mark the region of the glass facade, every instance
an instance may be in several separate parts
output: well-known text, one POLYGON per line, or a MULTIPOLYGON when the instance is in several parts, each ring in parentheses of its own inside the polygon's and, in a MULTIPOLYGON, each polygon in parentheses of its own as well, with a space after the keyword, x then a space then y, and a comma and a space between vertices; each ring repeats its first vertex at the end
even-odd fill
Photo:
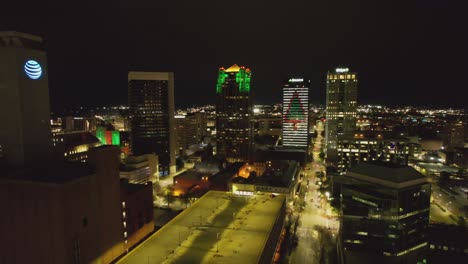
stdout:
POLYGON ((335 72, 328 73, 327 78, 326 105, 326 124, 325 133, 326 141, 327 159, 334 161, 337 159, 337 148, 339 138, 343 136, 350 136, 355 132, 357 113, 357 80, 356 73, 349 73, 338 68, 335 72))
POLYGON ((346 250, 371 252, 384 256, 400 257, 427 246, 427 229, 429 222, 429 212, 431 189, 429 183, 411 184, 403 184, 401 188, 394 188, 361 180, 352 179, 348 176, 341 176, 346 179, 341 185, 342 221, 342 240, 343 246, 346 250))
POLYGON ((253 110, 250 86, 251 70, 242 66, 233 65, 225 71, 224 67, 219 69, 218 80, 216 90, 217 94, 216 113, 217 154, 231 160, 239 160, 246 161, 249 157, 249 151, 252 138, 251 132, 250 121, 253 114, 253 110))
POLYGON ((130 113, 131 143, 132 153, 137 156, 145 154, 156 153, 159 157, 159 169, 161 174, 165 175, 169 174, 171 161, 170 138, 170 116, 174 114, 169 112, 169 80, 129 80, 129 101, 130 113))

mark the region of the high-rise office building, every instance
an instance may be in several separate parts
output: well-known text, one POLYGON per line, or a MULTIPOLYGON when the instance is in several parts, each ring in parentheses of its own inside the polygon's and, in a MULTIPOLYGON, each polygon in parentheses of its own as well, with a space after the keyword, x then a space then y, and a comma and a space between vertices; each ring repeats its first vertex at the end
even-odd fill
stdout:
POLYGON ((177 144, 179 152, 183 155, 188 148, 192 145, 196 144, 198 141, 196 135, 197 129, 196 122, 195 124, 196 119, 195 119, 190 116, 180 115, 175 115, 175 123, 177 139, 177 144))
POLYGON ((0 147, 3 153, 4 164, 11 166, 19 166, 27 164, 42 162, 50 157, 52 141, 50 121, 47 57, 43 47, 42 38, 29 34, 11 31, 0 32, 0 119, 5 125, 0 130, 0 147))
POLYGON ((252 139, 251 119, 253 115, 252 95, 250 86, 251 72, 248 68, 234 64, 226 70, 222 66, 218 72, 218 77, 216 91, 217 96, 216 111, 217 154, 226 158, 231 161, 245 161, 249 159, 252 139))
POLYGON ((431 186, 426 177, 411 167, 385 163, 376 164, 360 163, 349 170, 346 175, 338 176, 336 180, 341 184, 341 208, 342 212, 341 225, 341 242, 344 252, 346 263, 415 263, 428 247, 427 229, 429 224, 429 217, 431 190, 431 186))
POLYGON ((338 140, 344 136, 352 136, 355 132, 357 113, 357 73, 353 72, 350 72, 348 68, 338 68, 333 72, 328 72, 327 77, 326 106, 326 130, 325 134, 326 144, 326 154, 327 160, 333 162, 338 159, 338 140))
POLYGON ((170 173, 174 173, 176 169, 175 164, 176 140, 174 128, 174 80, 173 73, 165 72, 129 72, 128 77, 129 97, 131 136, 131 148, 134 155, 139 155, 155 153, 159 158, 159 165, 160 175, 164 176, 170 173))
POLYGON ((443 143, 445 150, 449 151, 453 151, 456 147, 462 147, 464 146, 465 132, 465 126, 463 122, 464 121, 453 121, 455 122, 450 122, 446 125, 443 138, 443 143))
POLYGON ((206 113, 202 112, 197 112, 193 113, 189 113, 186 115, 175 115, 175 123, 177 139, 177 144, 179 152, 183 153, 191 146, 196 144, 200 142, 207 133, 207 120, 206 113))
POLYGON ((7 166, 1 167, 0 180, 0 207, 4 213, 0 221, 1 234, 0 245, 7 248, 7 252, 1 252, 0 263, 110 263, 154 230, 151 184, 147 184, 138 189, 146 189, 144 194, 130 185, 120 186, 119 181, 120 150, 114 146, 101 146, 97 138, 87 132, 68 133, 56 136, 51 140, 52 135, 49 108, 46 55, 42 48, 42 41, 40 37, 16 32, 0 32, 0 118, 9 125, 0 129, 0 163, 7 166), (52 160, 53 155, 52 144, 61 159, 68 159, 68 161, 52 160), (120 190, 130 190, 120 196, 120 190), (143 206, 147 214, 141 214, 143 206), (89 162, 68 162, 80 160, 89 162), (28 239, 17 239, 22 236, 28 239))
POLYGON ((306 148, 309 146, 309 136, 308 138, 309 120, 308 116, 309 110, 309 88, 310 82, 302 78, 291 78, 285 82, 283 89, 283 114, 282 137, 283 146, 306 148))
POLYGON ((188 117, 195 120, 196 128, 196 135, 197 141, 201 141, 203 138, 203 137, 207 135, 207 113, 203 112, 195 112, 197 113, 192 113, 188 114, 188 117))

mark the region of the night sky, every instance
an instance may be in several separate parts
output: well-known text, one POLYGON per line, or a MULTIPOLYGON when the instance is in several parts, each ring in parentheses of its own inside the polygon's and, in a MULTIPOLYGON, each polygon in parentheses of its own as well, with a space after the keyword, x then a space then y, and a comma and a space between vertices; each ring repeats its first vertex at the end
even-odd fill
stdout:
POLYGON ((252 68, 252 88, 255 93, 255 103, 269 103, 280 102, 282 81, 291 75, 311 78, 311 102, 325 104, 325 72, 341 65, 359 73, 359 102, 392 105, 400 104, 462 107, 467 103, 468 77, 468 17, 461 5, 449 0, 387 1, 333 1, 329 0, 247 1, 124 1, 9 1, 0 11, 0 27, 39 34, 45 38, 48 55, 51 107, 56 112, 67 106, 91 106, 127 104, 127 70, 175 71, 175 100, 178 107, 210 103, 215 102, 215 88, 218 66, 228 67, 235 63, 252 68))

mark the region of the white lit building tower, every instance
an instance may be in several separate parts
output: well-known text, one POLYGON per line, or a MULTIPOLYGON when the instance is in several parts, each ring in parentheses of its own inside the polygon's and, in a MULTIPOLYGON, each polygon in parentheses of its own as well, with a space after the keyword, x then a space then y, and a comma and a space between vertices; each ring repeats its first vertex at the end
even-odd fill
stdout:
POLYGON ((291 78, 286 81, 283 88, 283 114, 282 137, 283 146, 290 147, 295 147, 307 149, 309 145, 309 132, 308 134, 309 122, 308 114, 309 112, 309 91, 310 81, 300 78, 291 78))
POLYGON ((338 160, 338 142, 341 137, 353 135, 355 131, 357 114, 357 73, 353 72, 350 72, 348 68, 338 68, 332 72, 328 72, 327 77, 326 106, 326 126, 325 130, 326 144, 326 155, 327 161, 334 162, 338 160))

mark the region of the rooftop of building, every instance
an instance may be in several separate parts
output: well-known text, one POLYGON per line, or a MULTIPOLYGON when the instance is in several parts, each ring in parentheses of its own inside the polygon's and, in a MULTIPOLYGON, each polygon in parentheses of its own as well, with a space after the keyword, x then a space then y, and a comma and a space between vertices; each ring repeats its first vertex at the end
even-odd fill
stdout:
POLYGON ((129 71, 128 74, 128 81, 168 81, 172 79, 173 77, 173 72, 156 72, 136 71, 129 71))
POLYGON ((406 186, 409 183, 421 182, 422 183, 426 181, 426 176, 417 171, 413 168, 408 166, 400 165, 387 162, 376 162, 374 163, 360 163, 356 165, 349 169, 346 175, 360 180, 371 181, 375 183, 383 185, 387 185, 390 187, 398 188, 406 186), (377 181, 372 180, 377 178, 377 181))
POLYGON ((176 176, 174 176, 174 179, 181 179, 194 180, 198 180, 202 177, 207 175, 207 173, 202 173, 195 170, 188 170, 184 172, 180 174, 179 174, 176 176))
POLYGON ((120 181, 121 190, 125 192, 125 194, 131 194, 139 191, 145 188, 147 188, 150 183, 145 184, 141 184, 129 183, 128 179, 121 178, 120 181))
POLYGON ((256 194, 250 197, 240 197, 224 192, 210 191, 202 197, 124 257, 116 263, 144 263, 148 262, 155 263, 258 263, 275 222, 285 201, 285 195, 279 195, 272 197, 266 194, 256 194))
POLYGON ((245 163, 243 162, 236 162, 232 164, 227 168, 226 169, 219 172, 208 178, 210 182, 219 183, 225 183, 233 177, 245 163))
POLYGON ((305 162, 306 158, 306 152, 304 148, 284 147, 278 147, 258 148, 254 153, 254 160, 257 161, 280 160, 293 160, 297 161, 301 163, 305 162))
POLYGON ((233 65, 229 67, 230 68, 225 69, 222 67, 220 67, 220 70, 224 70, 226 72, 238 72, 242 70, 240 69, 245 69, 246 72, 250 72, 250 69, 245 67, 246 66, 239 66, 236 64, 233 65))
POLYGON ((7 30, 5 31, 0 31, 0 39, 5 38, 13 38, 26 39, 31 40, 37 42, 42 42, 42 38, 39 36, 27 33, 11 30, 7 30))
POLYGON ((393 132, 389 131, 359 131, 354 134, 350 136, 344 137, 343 140, 362 141, 374 140, 379 141, 392 141, 405 142, 409 142, 410 140, 409 138, 393 132))
POLYGON ((298 165, 297 161, 282 160, 280 161, 274 161, 272 167, 267 167, 265 171, 262 175, 258 175, 254 177, 245 178, 243 177, 237 177, 232 180, 232 182, 239 183, 244 183, 258 185, 265 185, 277 187, 288 187, 297 171, 298 165))
POLYGON ((41 37, 31 34, 15 31, 0 31, 0 47, 27 48, 25 49, 44 50, 42 39, 41 37))
POLYGON ((18 168, 13 168, 3 173, 0 179, 7 180, 11 180, 35 182, 57 184, 62 184, 94 173, 94 168, 89 164, 75 162, 57 161, 34 165, 32 166, 26 166, 18 168))
POLYGON ((63 141, 65 148, 72 148, 81 145, 96 144, 100 143, 99 139, 98 139, 91 133, 87 131, 79 131, 75 132, 69 132, 61 134, 59 134, 63 137, 64 141, 63 141))

